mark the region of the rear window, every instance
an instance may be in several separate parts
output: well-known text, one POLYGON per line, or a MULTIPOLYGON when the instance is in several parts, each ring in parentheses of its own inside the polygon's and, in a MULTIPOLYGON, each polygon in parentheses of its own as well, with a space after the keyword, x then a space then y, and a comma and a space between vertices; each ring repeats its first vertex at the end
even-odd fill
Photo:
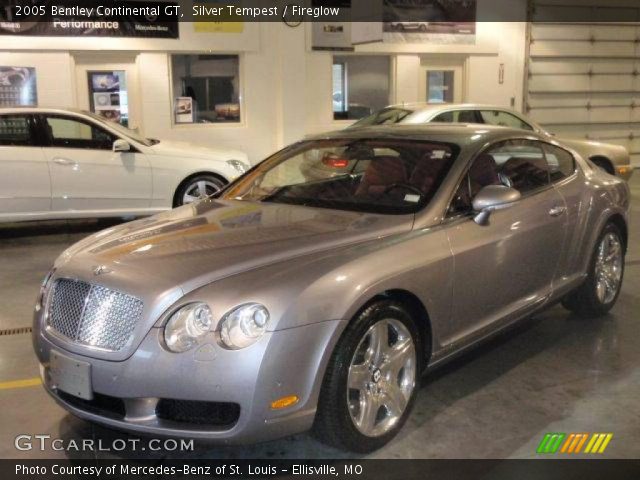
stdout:
POLYGON ((0 116, 0 145, 13 146, 27 146, 33 144, 29 122, 29 117, 24 115, 7 115, 5 116, 0 116))

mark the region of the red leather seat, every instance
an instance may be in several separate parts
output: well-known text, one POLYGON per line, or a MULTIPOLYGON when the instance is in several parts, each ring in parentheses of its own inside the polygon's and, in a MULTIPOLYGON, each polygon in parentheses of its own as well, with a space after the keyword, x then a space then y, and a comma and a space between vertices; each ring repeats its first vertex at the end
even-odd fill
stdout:
POLYGON ((387 187, 396 183, 407 183, 407 174, 404 162, 400 157, 388 156, 382 156, 373 158, 365 171, 361 182, 356 192, 356 195, 379 195, 383 193, 387 187))
POLYGON ((424 195, 431 197, 435 192, 432 191, 437 184, 441 175, 446 168, 450 160, 446 158, 433 159, 431 153, 429 153, 417 164, 412 173, 409 183, 422 191, 424 195))

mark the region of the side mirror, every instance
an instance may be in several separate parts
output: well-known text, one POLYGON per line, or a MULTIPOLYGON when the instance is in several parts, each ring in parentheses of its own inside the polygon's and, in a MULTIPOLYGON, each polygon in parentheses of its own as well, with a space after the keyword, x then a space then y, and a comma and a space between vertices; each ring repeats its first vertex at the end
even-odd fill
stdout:
POLYGON ((508 208, 520 199, 521 195, 519 191, 512 188, 500 185, 490 185, 481 189, 473 200, 472 205, 475 212, 478 212, 473 220, 479 225, 486 225, 492 212, 498 210, 508 208))
POLYGON ((131 151, 131 145, 126 141, 122 139, 119 139, 114 141, 113 146, 113 151, 116 152, 127 152, 131 151))

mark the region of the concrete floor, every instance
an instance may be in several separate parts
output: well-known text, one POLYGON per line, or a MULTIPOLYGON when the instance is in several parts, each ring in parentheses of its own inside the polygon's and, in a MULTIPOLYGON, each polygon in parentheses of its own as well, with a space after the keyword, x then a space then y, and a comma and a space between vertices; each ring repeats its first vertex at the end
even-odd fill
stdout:
MULTIPOLYGON (((545 312, 425 378, 413 414, 397 439, 371 457, 376 458, 532 458, 545 432, 612 432, 614 437, 604 456, 611 458, 640 458, 640 316, 640 172, 636 172, 631 184, 633 195, 631 232, 625 282, 619 301, 611 314, 605 318, 589 321, 571 316, 559 306, 545 312)), ((0 337, 0 458, 47 458, 140 457, 165 458, 337 458, 350 456, 319 444, 308 435, 301 435, 278 441, 248 447, 222 447, 196 441, 194 453, 104 452, 17 451, 13 445, 17 434, 49 434, 67 441, 88 438, 109 442, 114 439, 127 439, 127 435, 77 420, 53 403, 39 385, 6 388, 6 382, 37 377, 38 368, 27 333, 0 337)), ((106 224, 93 222, 39 224, 0 229, 0 330, 31 325, 32 306, 42 278, 57 255, 70 244, 106 224)))

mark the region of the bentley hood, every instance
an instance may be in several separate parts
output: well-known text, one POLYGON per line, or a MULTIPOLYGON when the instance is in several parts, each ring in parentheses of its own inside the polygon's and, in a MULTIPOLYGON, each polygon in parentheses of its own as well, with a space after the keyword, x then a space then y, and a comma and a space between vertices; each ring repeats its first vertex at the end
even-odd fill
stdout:
POLYGON ((222 278, 266 265, 305 255, 365 241, 412 229, 413 216, 394 216, 320 209, 286 205, 230 201, 204 200, 175 210, 96 233, 71 247, 58 259, 57 266, 63 270, 65 264, 84 265, 88 269, 102 267, 105 271, 117 273, 117 277, 135 276, 143 274, 161 281, 164 288, 178 287, 185 293, 222 278))

